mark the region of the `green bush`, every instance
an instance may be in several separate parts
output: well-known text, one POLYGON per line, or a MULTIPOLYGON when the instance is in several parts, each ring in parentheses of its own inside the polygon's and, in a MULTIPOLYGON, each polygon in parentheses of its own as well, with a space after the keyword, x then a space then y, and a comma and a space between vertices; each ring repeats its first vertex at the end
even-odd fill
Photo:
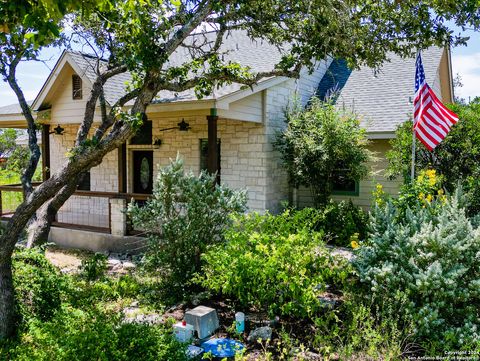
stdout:
POLYGON ((380 306, 388 304, 407 321, 411 321, 415 327, 415 336, 433 349, 456 349, 480 341, 480 314, 478 306, 480 302, 480 230, 473 227, 462 206, 461 198, 458 194, 451 198, 445 197, 419 200, 415 208, 405 208, 398 201, 388 200, 384 205, 375 207, 372 212, 371 235, 358 251, 355 263, 361 279, 367 286, 367 294, 373 302, 380 306))
POLYGON ((302 185, 310 188, 315 207, 319 207, 328 203, 332 190, 332 185, 337 175, 339 170, 345 170, 343 174, 349 179, 360 180, 368 174, 369 169, 367 164, 372 158, 372 153, 367 149, 368 141, 365 130, 360 126, 360 122, 353 114, 340 111, 332 103, 325 103, 314 97, 307 109, 297 104, 286 112, 287 127, 283 132, 277 135, 274 146, 281 154, 284 166, 289 176, 290 182, 295 188, 302 185))
POLYGON ((149 246, 145 259, 147 268, 152 269, 160 276, 163 282, 166 296, 173 298, 181 298, 194 289, 189 282, 194 274, 200 272, 202 268, 201 255, 209 244, 221 243, 223 239, 223 231, 231 223, 230 214, 244 211, 246 203, 246 193, 242 191, 234 191, 224 186, 215 185, 215 177, 202 172, 199 176, 184 172, 183 162, 178 159, 162 169, 159 174, 155 185, 152 199, 142 205, 130 205, 129 213, 135 226, 145 230, 148 236, 149 246))
POLYGON ((14 252, 13 259, 13 277, 16 300, 20 316, 25 320, 36 318, 43 321, 50 319, 61 306, 62 288, 64 284, 62 276, 58 271, 45 257, 42 251, 35 249, 22 249, 14 252))
POLYGON ((170 324, 165 325, 125 324, 118 315, 91 311, 84 311, 72 308, 67 308, 57 313, 54 318, 47 322, 33 320, 21 336, 21 342, 12 342, 4 344, 1 350, 1 358, 10 360, 27 361, 33 360, 44 361, 80 361, 101 360, 110 361, 161 360, 182 361, 187 360, 185 352, 185 346, 178 343, 174 338, 170 324))
POLYGON ((344 201, 338 202, 330 201, 322 210, 322 221, 317 225, 318 229, 323 229, 330 243, 340 246, 349 246, 352 240, 362 240, 366 237, 368 228, 368 214, 359 207, 354 205, 351 201, 344 201))
POLYGON ((275 216, 270 214, 260 215, 255 213, 238 217, 234 225, 226 233, 226 242, 211 246, 204 256, 204 276, 200 276, 196 279, 201 285, 211 290, 236 299, 240 305, 246 307, 253 306, 267 311, 272 315, 279 313, 286 316, 308 317, 313 315, 321 306, 318 296, 327 286, 344 282, 350 272, 346 262, 331 256, 324 246, 323 239, 324 234, 313 230, 317 217, 322 215, 317 210, 308 209, 300 212, 285 211, 282 215, 275 216))
POLYGON ((321 352, 326 360, 333 356, 342 360, 400 360, 406 346, 413 341, 411 337, 412 325, 402 322, 402 315, 390 313, 387 318, 383 316, 378 307, 370 304, 357 295, 358 289, 352 289, 353 293, 347 291, 343 302, 339 307, 324 315, 314 318, 314 330, 311 343, 312 348, 321 352))
POLYGON ((100 253, 95 253, 92 257, 85 259, 81 261, 81 267, 80 265, 81 274, 84 278, 90 281, 95 280, 104 276, 107 269, 107 257, 100 253))

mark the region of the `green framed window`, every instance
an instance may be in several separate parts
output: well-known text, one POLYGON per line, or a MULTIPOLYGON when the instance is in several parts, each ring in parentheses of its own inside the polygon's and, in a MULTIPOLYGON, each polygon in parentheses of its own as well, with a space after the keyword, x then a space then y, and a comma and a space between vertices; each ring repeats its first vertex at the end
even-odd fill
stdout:
POLYGON ((347 170, 339 170, 335 172, 332 183, 332 195, 338 195, 359 196, 359 181, 352 179, 347 176, 347 170))

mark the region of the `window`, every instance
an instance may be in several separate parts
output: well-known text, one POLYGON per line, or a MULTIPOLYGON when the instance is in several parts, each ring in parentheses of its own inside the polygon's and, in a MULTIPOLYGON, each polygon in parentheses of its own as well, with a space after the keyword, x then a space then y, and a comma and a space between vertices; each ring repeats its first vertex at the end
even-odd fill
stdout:
POLYGON ((78 190, 85 191, 90 191, 91 189, 91 176, 90 172, 86 172, 80 181, 77 187, 78 190))
MULTIPOLYGON (((208 168, 208 139, 200 139, 200 170, 207 170, 208 168)), ((217 139, 217 159, 218 177, 220 177, 221 169, 220 164, 221 166, 221 156, 220 158, 221 150, 221 143, 220 139, 217 139)))
POLYGON ((340 170, 335 172, 332 183, 332 194, 337 195, 344 195, 359 196, 359 182, 355 180, 348 177, 345 170, 340 170))
POLYGON ((77 100, 82 99, 83 96, 82 91, 82 81, 81 77, 75 74, 73 75, 72 76, 72 99, 77 100))
POLYGON ((149 119, 144 119, 142 125, 134 137, 131 138, 130 143, 130 144, 135 145, 152 145, 152 121, 147 120, 149 119))

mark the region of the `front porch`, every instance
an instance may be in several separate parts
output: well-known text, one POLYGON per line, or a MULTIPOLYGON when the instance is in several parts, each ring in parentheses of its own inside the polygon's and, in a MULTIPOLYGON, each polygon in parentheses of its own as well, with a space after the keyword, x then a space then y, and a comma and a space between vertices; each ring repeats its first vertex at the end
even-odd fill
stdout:
MULTIPOLYGON (((145 240, 140 232, 135 230, 131 227, 125 211, 130 201, 144 201, 148 199, 148 195, 142 194, 111 192, 85 191, 76 191, 58 212, 49 237, 50 241, 62 247, 84 249, 96 252, 137 253, 145 246, 145 240)), ((23 196, 21 184, 13 184, 11 185, 0 185, 0 220, 6 222, 10 219, 16 208, 22 202, 23 196)), ((35 183, 36 187, 42 183, 35 183)))

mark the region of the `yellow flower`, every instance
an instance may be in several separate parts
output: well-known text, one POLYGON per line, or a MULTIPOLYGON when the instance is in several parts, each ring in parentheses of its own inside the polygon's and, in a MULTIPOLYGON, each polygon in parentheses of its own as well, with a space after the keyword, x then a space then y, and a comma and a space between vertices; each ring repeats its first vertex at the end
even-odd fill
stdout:
POLYGON ((360 247, 357 241, 351 241, 351 247, 354 249, 356 249, 360 247))
POLYGON ((439 194, 437 195, 441 195, 440 196, 444 194, 444 193, 443 189, 439 189, 437 193, 439 194))
POLYGON ((423 200, 425 197, 424 193, 422 191, 418 196, 419 200, 423 200))
POLYGON ((429 178, 436 177, 436 171, 434 169, 430 169, 425 172, 426 174, 429 178))
POLYGON ((426 198, 427 201, 430 202, 431 202, 433 198, 431 194, 428 194, 426 198))

